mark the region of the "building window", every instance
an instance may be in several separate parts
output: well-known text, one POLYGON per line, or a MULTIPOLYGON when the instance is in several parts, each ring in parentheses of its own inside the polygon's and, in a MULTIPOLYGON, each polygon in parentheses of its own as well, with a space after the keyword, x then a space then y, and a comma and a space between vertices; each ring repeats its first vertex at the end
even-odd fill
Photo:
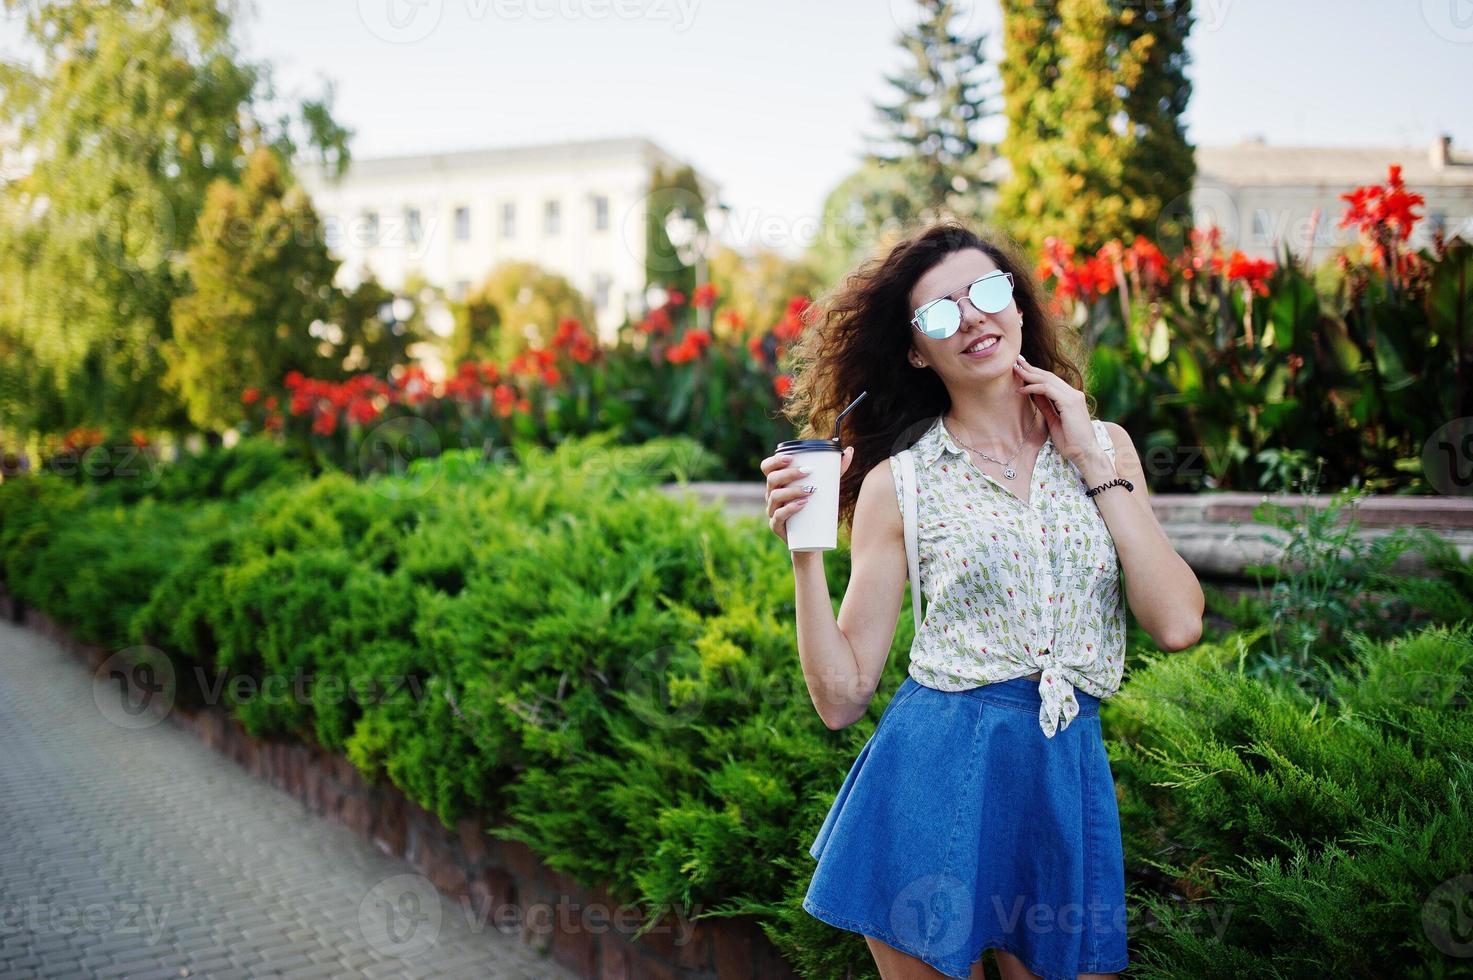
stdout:
POLYGON ((603 231, 609 228, 609 198, 605 195, 596 195, 593 202, 594 208, 594 218, 593 225, 595 231, 603 231))
POLYGON ((455 209, 454 216, 455 236, 458 241, 466 241, 470 239, 470 209, 464 205, 455 209))
POLYGON ((502 204, 501 213, 501 234, 503 238, 514 238, 516 231, 516 208, 514 203, 509 202, 502 204))
POLYGON ((410 244, 417 244, 421 241, 422 233, 421 214, 418 208, 409 208, 405 214, 407 238, 410 244))
POLYGON ((596 273, 593 282, 593 300, 596 310, 602 311, 608 308, 612 283, 612 277, 605 273, 596 273))
POLYGON ((377 211, 369 211, 364 214, 363 222, 364 228, 364 243, 368 246, 376 246, 379 242, 379 219, 377 211))
POLYGON ((544 228, 546 236, 557 235, 560 230, 560 206, 558 201, 550 200, 545 203, 544 214, 544 228))
POLYGON ((1253 215, 1252 232, 1256 242, 1261 243, 1265 242, 1269 236, 1267 217, 1264 211, 1260 210, 1256 210, 1253 215))

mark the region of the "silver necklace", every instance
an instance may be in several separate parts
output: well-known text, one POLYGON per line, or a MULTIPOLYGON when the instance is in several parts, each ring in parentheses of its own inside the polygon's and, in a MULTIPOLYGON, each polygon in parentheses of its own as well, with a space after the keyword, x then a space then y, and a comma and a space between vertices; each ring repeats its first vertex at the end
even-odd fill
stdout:
POLYGON ((1011 480, 1017 476, 1012 464, 1028 441, 1037 423, 1038 413, 1035 407, 1028 427, 1019 445, 1010 458, 1006 460, 999 459, 990 455, 983 451, 956 439, 958 443, 986 459, 1002 465, 1004 477, 1011 480))

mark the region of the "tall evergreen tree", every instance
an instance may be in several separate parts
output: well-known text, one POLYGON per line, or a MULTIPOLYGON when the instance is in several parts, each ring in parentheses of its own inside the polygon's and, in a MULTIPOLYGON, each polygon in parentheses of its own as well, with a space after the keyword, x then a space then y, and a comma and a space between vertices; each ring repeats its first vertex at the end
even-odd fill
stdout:
POLYGON ((239 186, 221 177, 212 184, 186 264, 193 291, 175 300, 172 310, 173 336, 164 349, 169 386, 182 394, 192 423, 201 429, 220 431, 239 421, 241 392, 246 388, 278 389, 286 372, 296 370, 313 377, 337 373, 342 358, 330 340, 311 335, 313 322, 327 323, 335 311, 336 295, 331 284, 339 262, 329 255, 319 221, 304 191, 298 185, 288 188, 275 152, 260 146, 253 152, 239 186))
POLYGON ((999 189, 996 218, 1022 245, 1036 252, 1051 234, 1084 249, 1094 249, 1113 238, 1130 239, 1139 234, 1173 243, 1183 235, 1196 165, 1180 119, 1190 95, 1185 44, 1191 25, 1191 0, 1002 0, 1006 54, 1001 66, 1008 127, 1001 149, 1013 172, 999 189))
POLYGON ((872 147, 865 161, 900 170, 915 197, 912 206, 900 210, 939 212, 945 210, 972 218, 981 214, 983 192, 992 188, 984 172, 995 151, 980 138, 979 124, 991 111, 992 79, 988 74, 983 49, 987 34, 966 35, 954 29, 961 10, 954 0, 918 0, 918 19, 914 26, 901 31, 896 40, 906 55, 906 64, 899 73, 885 75, 897 98, 875 106, 882 125, 882 135, 868 137, 872 147))

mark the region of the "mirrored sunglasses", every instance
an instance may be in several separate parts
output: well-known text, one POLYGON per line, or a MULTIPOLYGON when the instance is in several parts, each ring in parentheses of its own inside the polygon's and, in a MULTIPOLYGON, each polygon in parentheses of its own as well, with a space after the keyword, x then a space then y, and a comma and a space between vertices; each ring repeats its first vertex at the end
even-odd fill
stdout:
MULTIPOLYGON (((959 328, 962 317, 961 305, 948 297, 941 297, 916 309, 911 324, 932 339, 941 340, 952 336, 959 328)), ((969 284, 967 298, 979 312, 993 314, 1003 311, 1012 299, 1013 289, 1013 277, 1011 273, 998 271, 984 276, 969 284)))

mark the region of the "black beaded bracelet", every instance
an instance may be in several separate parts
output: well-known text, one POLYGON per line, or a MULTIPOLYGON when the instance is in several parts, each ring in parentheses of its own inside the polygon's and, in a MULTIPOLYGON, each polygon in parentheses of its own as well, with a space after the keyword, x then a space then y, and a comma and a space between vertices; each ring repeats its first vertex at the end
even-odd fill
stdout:
POLYGON ((1113 486, 1120 485, 1125 487, 1128 492, 1133 492, 1133 484, 1126 479, 1117 477, 1098 486, 1086 490, 1086 495, 1092 497, 1101 492, 1113 486))

